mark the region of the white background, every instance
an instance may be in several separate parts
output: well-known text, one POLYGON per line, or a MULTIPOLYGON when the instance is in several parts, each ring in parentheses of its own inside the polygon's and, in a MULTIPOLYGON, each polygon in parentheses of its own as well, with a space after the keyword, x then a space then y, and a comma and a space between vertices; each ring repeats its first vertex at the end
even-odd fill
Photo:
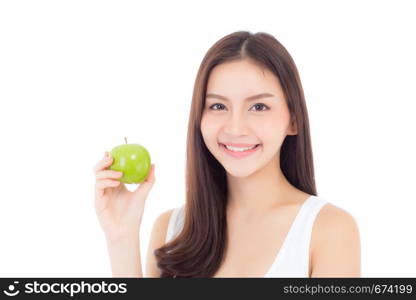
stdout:
POLYGON ((186 134, 193 86, 197 70, 206 51, 220 38, 236 30, 261 31, 274 35, 289 51, 297 64, 305 92, 310 122, 318 195, 351 213, 359 224, 362 246, 362 277, 393 277, 416 276, 415 205, 415 118, 416 22, 412 1, 258 1, 82 1, 0 1, 0 127, 1 132, 0 211, 0 276, 101 277, 112 276, 104 237, 94 212, 94 166, 106 151, 125 142, 142 144, 148 149, 156 166, 156 182, 147 200, 141 231, 141 249, 143 266, 151 228, 156 217, 163 212, 184 203, 186 134))

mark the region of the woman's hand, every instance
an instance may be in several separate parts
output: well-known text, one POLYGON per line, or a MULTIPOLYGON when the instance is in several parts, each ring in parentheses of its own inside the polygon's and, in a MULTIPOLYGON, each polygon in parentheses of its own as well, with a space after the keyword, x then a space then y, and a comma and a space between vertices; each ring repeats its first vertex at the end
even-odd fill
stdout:
POLYGON ((122 177, 122 172, 115 171, 106 169, 112 164, 113 159, 109 153, 105 152, 104 158, 99 161, 94 168, 95 178, 95 209, 100 224, 104 232, 108 242, 115 242, 124 238, 134 236, 138 236, 146 199, 155 181, 154 172, 155 167, 152 163, 149 174, 146 180, 139 184, 135 191, 131 192, 127 190, 123 183, 117 180, 122 177))

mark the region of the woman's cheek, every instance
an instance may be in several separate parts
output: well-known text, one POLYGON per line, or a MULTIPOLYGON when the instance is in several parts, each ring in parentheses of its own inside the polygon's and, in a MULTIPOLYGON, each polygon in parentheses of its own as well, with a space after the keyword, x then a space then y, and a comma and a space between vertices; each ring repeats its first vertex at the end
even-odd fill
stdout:
POLYGON ((203 125, 207 131, 213 131, 217 128, 219 127, 220 119, 208 114, 204 117, 203 124, 203 125))
POLYGON ((214 139, 215 139, 216 131, 216 124, 214 120, 210 117, 205 115, 201 121, 201 131, 206 144, 210 143, 211 144, 215 142, 214 139))

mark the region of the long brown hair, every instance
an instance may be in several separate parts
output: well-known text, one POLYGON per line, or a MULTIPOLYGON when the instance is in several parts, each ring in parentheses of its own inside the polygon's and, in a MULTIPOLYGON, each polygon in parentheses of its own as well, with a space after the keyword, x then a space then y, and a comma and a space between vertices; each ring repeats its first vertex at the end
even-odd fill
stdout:
POLYGON ((226 172, 222 165, 215 159, 206 146, 203 140, 200 127, 205 100, 206 87, 211 70, 221 63, 248 58, 262 66, 268 68, 280 81, 288 106, 291 115, 297 126, 297 135, 287 135, 281 147, 280 161, 282 172, 290 183, 297 188, 311 195, 317 195, 315 185, 313 161, 308 116, 302 86, 296 66, 291 56, 281 43, 271 35, 263 32, 259 32, 255 34, 245 31, 237 31, 222 38, 209 49, 202 61, 195 81, 188 126, 187 145, 185 218, 182 230, 179 235, 154 252, 162 277, 212 277, 219 268, 223 259, 227 238, 226 206, 228 195, 226 172))

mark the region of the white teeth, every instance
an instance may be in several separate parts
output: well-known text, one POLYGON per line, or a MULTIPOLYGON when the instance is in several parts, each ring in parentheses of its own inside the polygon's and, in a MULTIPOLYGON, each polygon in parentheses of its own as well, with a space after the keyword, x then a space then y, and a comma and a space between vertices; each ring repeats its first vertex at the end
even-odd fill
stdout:
POLYGON ((223 145, 228 149, 232 151, 239 152, 241 152, 246 151, 252 149, 256 147, 256 145, 255 145, 251 147, 243 148, 239 148, 226 145, 223 145))

